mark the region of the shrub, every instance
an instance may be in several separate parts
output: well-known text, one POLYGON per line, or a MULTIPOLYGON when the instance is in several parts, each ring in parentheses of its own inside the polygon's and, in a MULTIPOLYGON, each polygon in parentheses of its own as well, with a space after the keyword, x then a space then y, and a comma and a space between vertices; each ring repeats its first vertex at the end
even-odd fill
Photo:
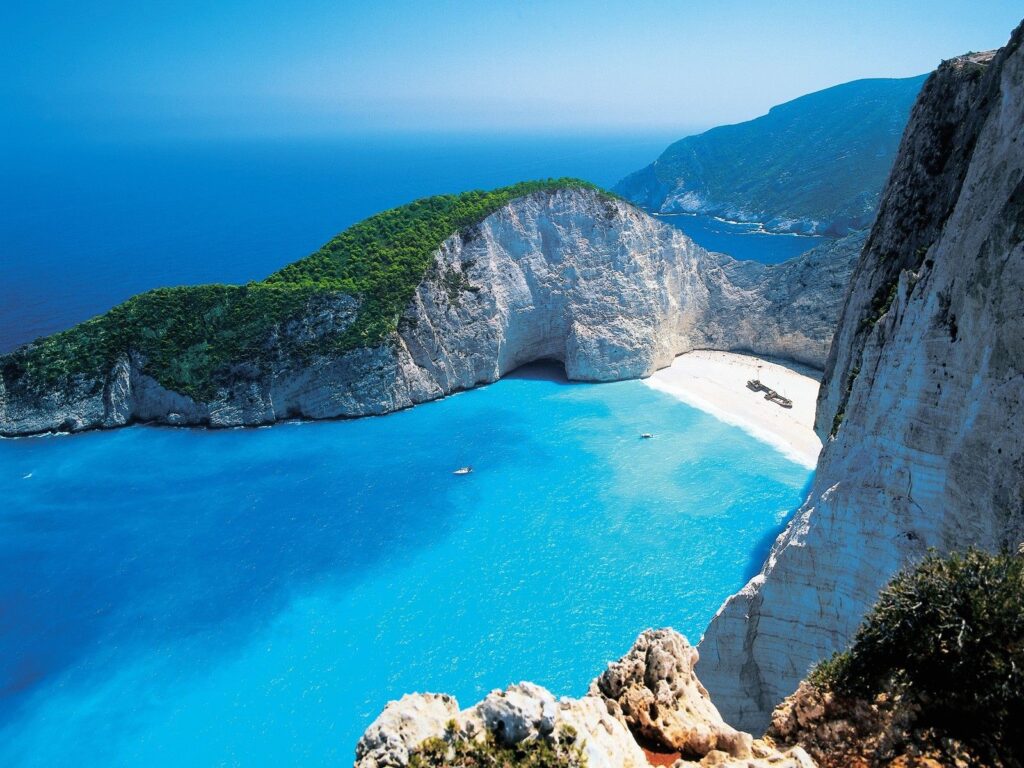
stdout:
POLYGON ((895 695, 917 709, 916 727, 932 729, 965 743, 997 764, 1019 765, 1024 757, 1024 736, 1019 732, 1024 719, 1024 557, 1020 553, 992 555, 974 550, 944 558, 931 554, 915 568, 899 574, 884 590, 858 630, 850 649, 817 666, 809 678, 813 685, 831 689, 840 696, 870 700, 881 694, 895 695))
POLYGON ((445 738, 434 738, 426 740, 411 757, 409 764, 411 768, 585 768, 587 762, 581 746, 577 742, 575 730, 568 726, 563 726, 554 738, 523 741, 513 745, 507 745, 500 742, 488 731, 481 740, 469 740, 450 727, 445 738))

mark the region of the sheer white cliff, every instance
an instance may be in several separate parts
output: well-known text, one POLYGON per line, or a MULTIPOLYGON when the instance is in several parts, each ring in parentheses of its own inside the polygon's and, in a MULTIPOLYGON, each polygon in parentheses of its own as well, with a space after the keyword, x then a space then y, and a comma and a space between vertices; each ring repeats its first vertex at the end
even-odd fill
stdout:
POLYGON ((385 344, 295 364, 286 352, 313 339, 344 332, 357 315, 358 299, 341 294, 325 297, 304 317, 278 327, 265 342, 273 363, 269 373, 238 364, 232 372, 232 382, 207 403, 165 389, 143 372, 145 360, 135 353, 123 357, 102 381, 80 379, 71 390, 27 395, 0 382, 0 435, 119 426, 135 421, 222 426, 267 424, 285 418, 325 418, 386 413, 494 380, 525 363, 545 357, 563 362, 570 379, 604 381, 646 376, 693 348, 753 351, 791 359, 822 368, 858 243, 850 240, 780 265, 766 266, 704 251, 678 230, 652 218, 631 205, 588 190, 566 189, 518 198, 474 226, 446 239, 392 336, 385 344))
POLYGON ((773 706, 795 689, 812 664, 846 645, 880 589, 897 570, 921 557, 930 548, 946 551, 976 545, 992 550, 1024 539, 1024 46, 1024 25, 998 54, 974 54, 947 62, 928 80, 914 109, 875 224, 858 263, 827 364, 817 410, 817 429, 826 442, 809 497, 774 547, 761 573, 723 606, 703 637, 699 673, 727 722, 756 733, 764 729, 773 706))

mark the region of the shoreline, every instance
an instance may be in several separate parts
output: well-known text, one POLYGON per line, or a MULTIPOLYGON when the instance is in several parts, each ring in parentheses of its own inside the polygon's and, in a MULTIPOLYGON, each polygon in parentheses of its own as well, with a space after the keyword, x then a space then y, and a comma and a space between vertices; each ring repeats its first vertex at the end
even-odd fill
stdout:
POLYGON ((815 469, 822 444, 813 429, 814 416, 819 383, 809 368, 779 364, 753 355, 705 350, 696 350, 677 357, 669 367, 661 369, 642 381, 647 386, 667 394, 724 422, 742 429, 753 437, 783 454, 789 459, 809 469, 815 469), (746 381, 759 377, 765 384, 793 401, 793 409, 784 409, 764 399, 763 395, 753 392, 746 387, 746 381))
POLYGON ((642 208, 647 213, 655 218, 682 216, 695 218, 700 217, 710 218, 720 223, 730 225, 756 227, 751 232, 731 233, 739 236, 753 234, 775 235, 814 238, 841 239, 840 236, 827 234, 801 231, 769 229, 765 222, 755 221, 743 221, 727 219, 720 216, 705 212, 660 212, 642 208))

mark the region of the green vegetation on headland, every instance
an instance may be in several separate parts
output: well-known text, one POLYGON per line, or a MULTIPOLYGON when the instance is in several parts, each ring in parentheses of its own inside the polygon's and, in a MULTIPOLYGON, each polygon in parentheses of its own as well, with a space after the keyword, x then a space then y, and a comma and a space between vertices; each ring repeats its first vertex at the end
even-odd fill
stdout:
MULTIPOLYGON (((872 743, 891 753, 934 754, 971 764, 1024 765, 1024 737, 1019 731, 1024 719, 1024 556, 1021 552, 992 555, 973 550, 944 558, 931 554, 914 569, 900 574, 886 587, 858 630, 850 649, 817 666, 808 681, 832 697, 820 712, 826 721, 845 720, 861 732, 849 734, 851 745, 872 743)), ((827 724, 819 733, 829 733, 827 724)))
POLYGON ((97 387, 118 358, 132 351, 146 358, 145 371, 167 389, 209 401, 235 365, 261 366, 271 352, 267 341, 282 324, 301 317, 317 299, 348 294, 359 301, 357 317, 343 334, 320 338, 302 348, 285 350, 298 361, 316 353, 334 353, 381 344, 397 327, 398 320, 430 266, 432 255, 446 238, 477 223, 512 200, 535 193, 570 188, 598 189, 593 185, 576 179, 563 178, 524 182, 499 189, 429 197, 375 215, 347 229, 316 252, 259 281, 243 285, 206 285, 155 289, 134 297, 108 312, 70 329, 37 341, 0 358, 0 371, 7 386, 22 386, 41 392, 68 387, 78 375, 94 380, 97 387))

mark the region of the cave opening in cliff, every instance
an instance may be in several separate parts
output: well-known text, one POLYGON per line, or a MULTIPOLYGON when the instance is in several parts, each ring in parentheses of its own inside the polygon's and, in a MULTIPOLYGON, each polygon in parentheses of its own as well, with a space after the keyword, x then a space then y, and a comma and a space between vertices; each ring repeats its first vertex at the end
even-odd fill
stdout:
POLYGON ((565 367, 564 362, 555 358, 541 358, 524 364, 507 373, 503 378, 514 379, 521 379, 546 380, 561 383, 570 383, 565 367))

